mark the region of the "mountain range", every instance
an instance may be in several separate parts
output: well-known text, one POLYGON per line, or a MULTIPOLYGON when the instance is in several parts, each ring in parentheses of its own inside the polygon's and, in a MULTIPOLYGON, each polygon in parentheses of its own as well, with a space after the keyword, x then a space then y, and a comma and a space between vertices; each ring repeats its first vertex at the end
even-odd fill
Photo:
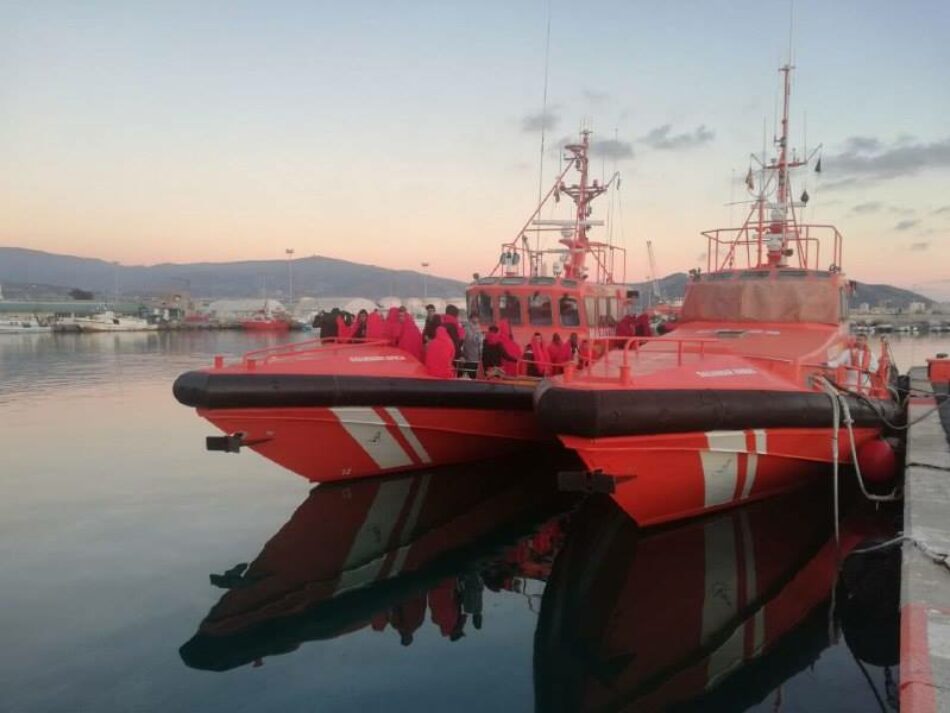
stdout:
MULTIPOLYGON (((0 284, 6 299, 63 299, 74 289, 89 291, 102 298, 116 293, 139 297, 184 290, 200 297, 214 298, 259 296, 266 292, 271 297, 286 297, 289 282, 288 263, 282 260, 270 260, 211 263, 160 264, 149 266, 124 266, 97 259, 71 256, 13 247, 0 247, 0 284)), ((293 260, 294 295, 380 298, 388 295, 411 296, 455 297, 463 294, 466 286, 463 282, 407 270, 395 270, 319 256, 293 260)), ((906 308, 911 301, 931 305, 933 300, 911 291, 884 284, 857 283, 851 305, 887 303, 894 307, 906 308)), ((661 294, 668 299, 682 298, 688 279, 686 273, 674 273, 659 280, 661 294)), ((632 285, 641 292, 641 303, 650 304, 654 301, 652 283, 646 282, 632 285)))
MULTIPOLYGON (((271 260, 212 263, 159 264, 148 266, 117 265, 100 259, 78 257, 12 247, 0 247, 0 281, 7 299, 21 296, 30 298, 61 297, 76 288, 103 296, 110 296, 117 292, 125 296, 146 296, 177 291, 187 291, 196 296, 211 298, 268 296, 277 298, 286 296, 289 288, 289 273, 287 260, 271 260)), ((381 298, 387 295, 449 297, 463 295, 465 283, 408 270, 395 270, 319 256, 293 259, 293 291, 295 295, 381 298)))

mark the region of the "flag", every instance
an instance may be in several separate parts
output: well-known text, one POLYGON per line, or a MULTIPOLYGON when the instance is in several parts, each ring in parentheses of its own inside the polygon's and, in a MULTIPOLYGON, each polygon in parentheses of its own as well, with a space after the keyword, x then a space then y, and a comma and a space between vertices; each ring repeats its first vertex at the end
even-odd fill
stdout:
POLYGON ((817 161, 815 169, 815 173, 820 173, 822 172, 821 163, 821 157, 819 157, 818 161, 817 161))
POLYGON ((751 166, 748 171, 747 175, 745 179, 745 184, 749 190, 754 190, 754 186, 753 175, 751 166))

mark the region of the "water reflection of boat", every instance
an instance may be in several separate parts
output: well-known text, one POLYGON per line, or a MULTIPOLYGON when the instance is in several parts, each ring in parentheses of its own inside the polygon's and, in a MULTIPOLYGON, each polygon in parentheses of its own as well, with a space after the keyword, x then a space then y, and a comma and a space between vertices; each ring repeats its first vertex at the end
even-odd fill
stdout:
POLYGON ((187 666, 222 671, 270 656, 295 650, 303 642, 335 637, 368 627, 381 631, 392 629, 407 646, 429 612, 443 637, 458 639, 467 628, 480 627, 482 590, 513 588, 518 575, 545 578, 554 552, 557 521, 536 532, 534 528, 572 500, 557 492, 550 463, 518 461, 442 468, 409 476, 318 486, 249 566, 241 565, 211 579, 213 583, 229 589, 201 623, 198 633, 180 649, 187 666))
POLYGON ((688 523, 675 529, 642 530, 610 499, 590 500, 572 521, 563 549, 558 555, 544 595, 535 644, 535 680, 537 710, 664 710, 686 704, 696 710, 745 710, 798 671, 812 664, 833 641, 828 607, 840 560, 876 527, 858 517, 843 522, 840 549, 835 544, 831 517, 815 517, 815 511, 828 512, 825 494, 808 489, 783 498, 760 502, 738 511, 688 523))

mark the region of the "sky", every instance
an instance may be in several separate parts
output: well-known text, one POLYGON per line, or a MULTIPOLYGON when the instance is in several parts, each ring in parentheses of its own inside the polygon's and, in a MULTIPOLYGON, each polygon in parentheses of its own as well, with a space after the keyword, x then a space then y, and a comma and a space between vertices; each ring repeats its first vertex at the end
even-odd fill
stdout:
MULTIPOLYGON (((698 231, 742 222, 743 176, 775 123, 781 65, 789 47, 789 0, 603 2, 587 6, 555 0, 364 2, 38 2, 0 5, 0 244, 100 258, 129 264, 281 258, 288 247, 299 257, 316 254, 409 270, 428 262, 431 273, 461 279, 492 269, 501 243, 512 239, 535 206, 538 191, 540 127, 545 126, 544 182, 552 181, 559 161, 557 146, 589 127, 597 144, 594 172, 623 175, 619 194, 595 205, 595 218, 610 214, 612 240, 627 247, 627 280, 641 281, 649 272, 644 241, 653 240, 660 275, 705 264, 706 246, 698 231), (550 21, 547 110, 542 112, 547 17, 550 21)), ((804 173, 795 185, 810 192, 807 220, 835 224, 845 236, 844 268, 856 280, 897 284, 950 300, 950 42, 950 4, 942 0, 796 0, 793 10, 792 144, 821 149, 822 174, 804 173)))

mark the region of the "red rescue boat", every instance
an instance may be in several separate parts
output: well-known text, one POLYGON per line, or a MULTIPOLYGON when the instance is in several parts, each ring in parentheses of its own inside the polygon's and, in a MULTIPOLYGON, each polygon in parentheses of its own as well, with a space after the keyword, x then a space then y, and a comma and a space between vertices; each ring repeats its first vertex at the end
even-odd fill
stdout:
MULTIPOLYGON (((757 191, 750 168, 748 180, 754 205, 742 227, 708 231, 708 272, 693 271, 676 330, 664 337, 603 340, 610 353, 597 363, 550 380, 535 393, 538 421, 579 454, 594 476, 603 476, 616 501, 643 526, 666 522, 769 496, 801 485, 836 461, 850 464, 868 443, 877 446, 887 424, 899 421, 901 409, 893 391, 886 345, 878 359, 864 342, 850 340, 846 323, 851 284, 841 271, 842 237, 833 226, 801 224, 795 212, 809 201, 806 191, 798 202, 792 198, 789 170, 807 165, 811 157, 799 157, 788 150, 790 66, 782 66, 785 91, 781 138, 777 139, 778 158, 763 164, 757 191)), ((886 477, 886 465, 875 475, 886 477)))
POLYGON ((549 191, 512 242, 504 243, 500 260, 489 276, 476 278, 468 290, 469 313, 480 318, 480 329, 496 323, 503 326, 507 370, 495 374, 478 368, 478 378, 446 378, 443 372, 456 373, 447 362, 437 374, 391 334, 380 338, 369 332, 398 329, 378 315, 368 315, 365 338, 353 339, 351 335, 295 343, 249 352, 233 365, 216 358, 213 368, 182 374, 174 384, 174 394, 181 403, 192 407, 227 435, 208 439, 209 450, 236 451, 245 446, 312 481, 344 480, 433 466, 468 462, 505 454, 528 444, 557 441, 538 429, 531 397, 541 377, 590 352, 586 337, 611 334, 628 295, 613 274, 624 269, 624 251, 589 239, 588 230, 600 222, 591 220, 591 202, 617 184, 617 176, 604 183, 588 180, 589 131, 577 143, 566 146, 569 159, 549 191), (562 336, 562 356, 553 360, 545 346, 546 363, 536 366, 521 353, 539 332, 545 342, 556 332, 562 336), (570 197, 575 207, 570 221, 538 220, 542 207, 563 195, 570 197), (559 249, 540 249, 538 237, 550 230, 561 236, 559 249), (564 182, 572 170, 579 174, 575 183, 564 182))

